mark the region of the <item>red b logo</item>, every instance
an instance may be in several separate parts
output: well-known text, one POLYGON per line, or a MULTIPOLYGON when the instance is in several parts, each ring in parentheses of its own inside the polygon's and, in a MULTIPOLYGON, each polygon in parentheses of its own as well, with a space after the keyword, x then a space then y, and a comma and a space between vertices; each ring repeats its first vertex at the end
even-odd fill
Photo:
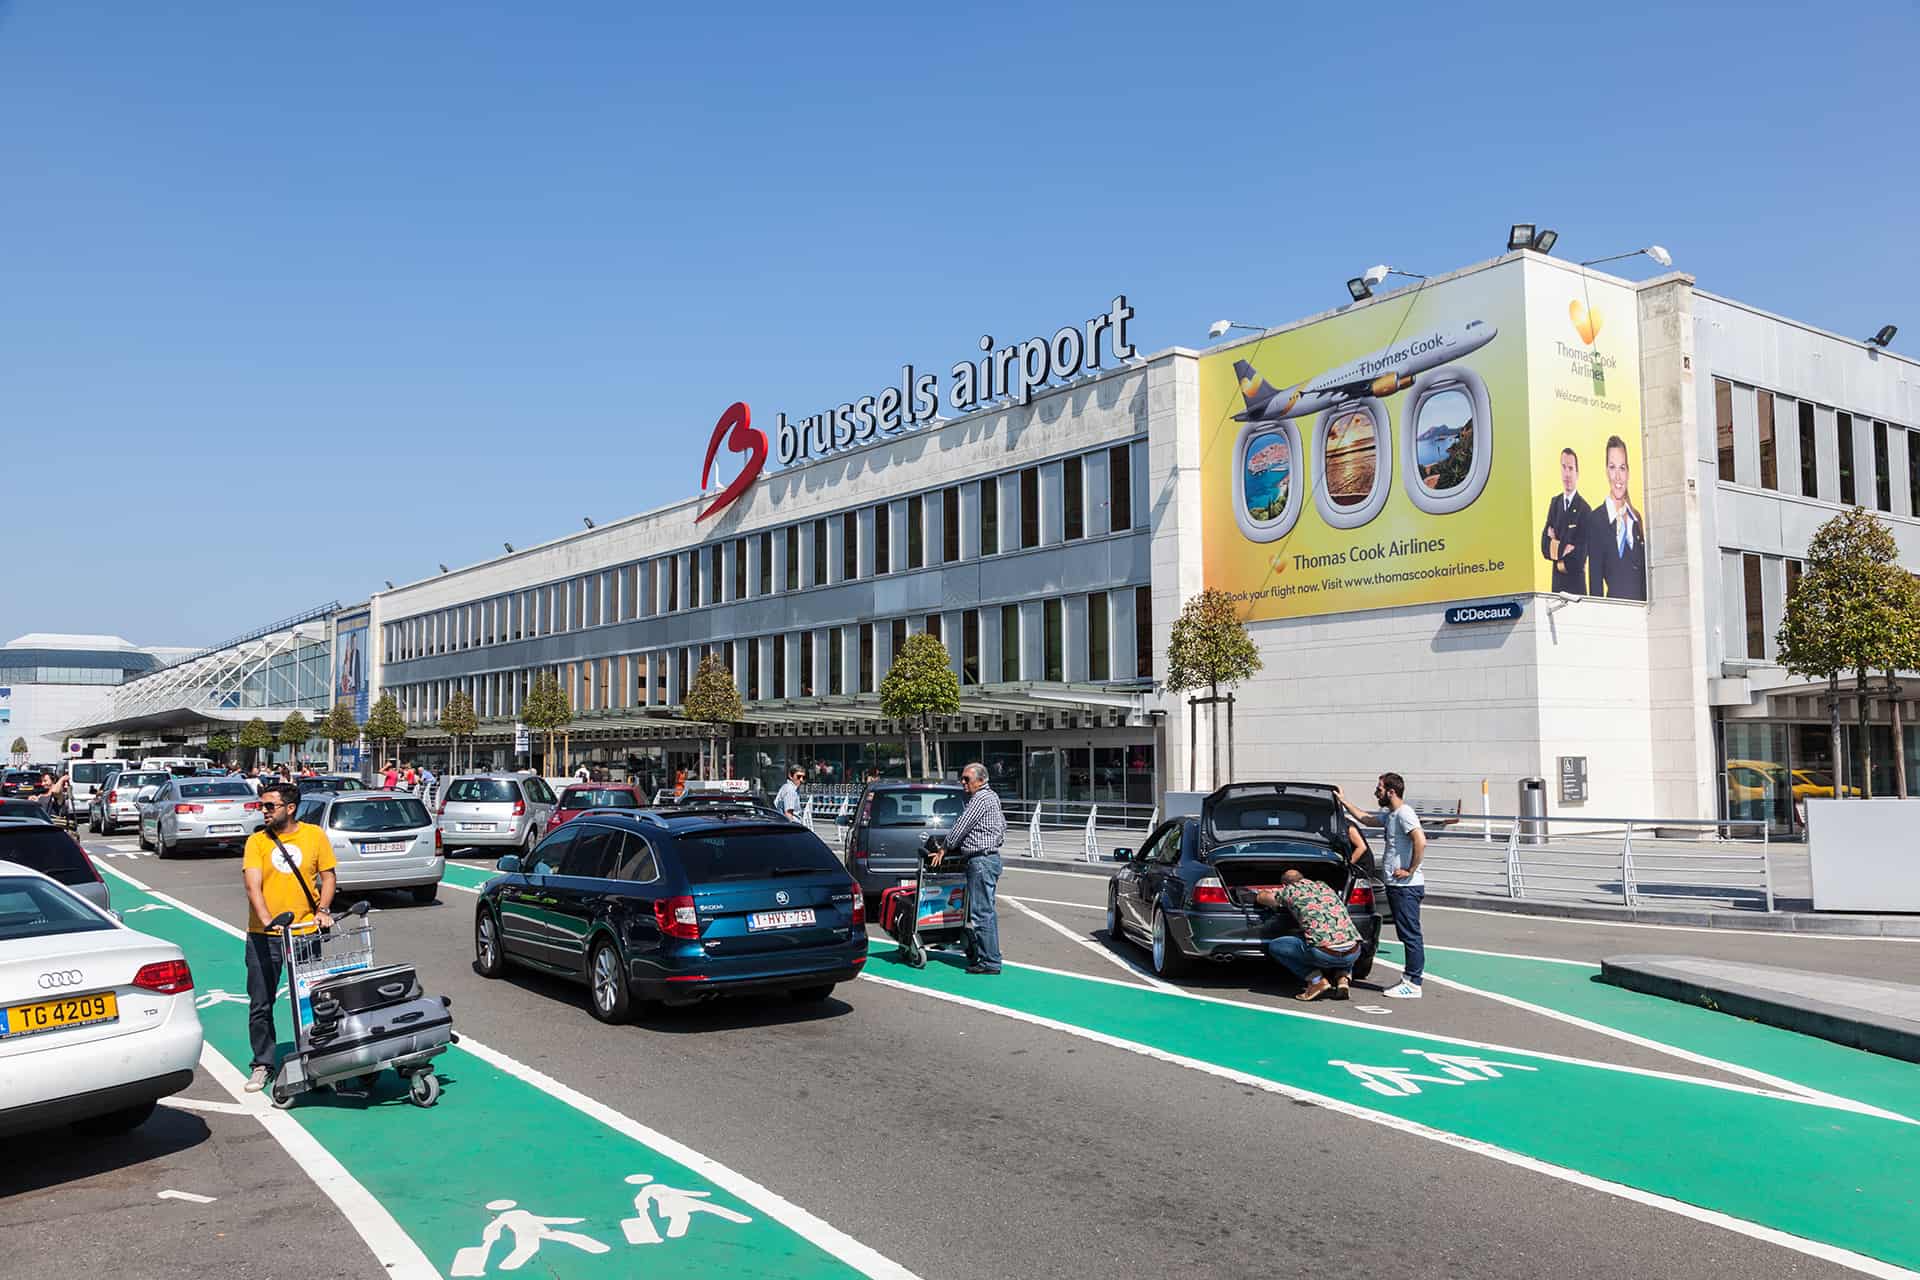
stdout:
POLYGON ((715 514, 744 494, 758 476, 766 460, 769 444, 764 433, 750 426, 750 408, 745 402, 736 402, 727 408, 716 423, 707 450, 701 478, 703 492, 708 485, 715 460, 723 440, 731 451, 749 455, 739 474, 696 519, 696 524, 715 514))

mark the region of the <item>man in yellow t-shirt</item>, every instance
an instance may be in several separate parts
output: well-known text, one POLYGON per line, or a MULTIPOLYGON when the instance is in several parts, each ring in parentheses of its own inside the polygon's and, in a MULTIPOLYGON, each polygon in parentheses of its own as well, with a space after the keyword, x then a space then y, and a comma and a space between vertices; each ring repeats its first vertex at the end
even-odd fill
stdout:
POLYGON ((296 821, 298 786, 282 781, 260 791, 264 826, 245 843, 243 875, 249 907, 246 965, 253 1070, 245 1088, 252 1093, 264 1088, 276 1065, 275 996, 285 960, 283 939, 268 926, 282 912, 292 912, 297 925, 330 927, 333 921, 329 910, 336 889, 335 858, 329 841, 319 828, 296 821))

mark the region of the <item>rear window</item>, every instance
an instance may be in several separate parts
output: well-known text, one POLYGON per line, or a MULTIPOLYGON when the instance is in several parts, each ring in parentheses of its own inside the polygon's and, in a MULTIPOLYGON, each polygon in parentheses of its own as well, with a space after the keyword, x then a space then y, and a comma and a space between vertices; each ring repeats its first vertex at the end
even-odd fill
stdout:
POLYGON ((31 868, 65 884, 93 883, 96 878, 80 848, 68 833, 50 827, 12 830, 0 833, 0 860, 12 861, 31 868))
POLYGON ((487 803, 515 803, 519 798, 515 786, 510 780, 481 778, 477 779, 460 779, 451 784, 445 797, 448 802, 487 803))
POLYGON ((123 767, 117 764, 111 765, 99 762, 76 762, 70 767, 71 782, 95 785, 101 782, 113 772, 123 767))
POLYGON ((564 792, 560 804, 563 809, 613 808, 637 808, 641 807, 635 794, 626 790, 606 788, 570 788, 564 792))
POLYGON ((48 812, 46 808, 36 800, 10 799, 0 800, 0 817, 22 817, 45 818, 48 812))
POLYGON ((113 929, 112 923, 57 886, 25 877, 0 877, 0 941, 113 929))
POLYGON ((686 876, 694 884, 830 872, 846 873, 827 846, 816 836, 790 828, 785 830, 739 830, 677 836, 674 847, 686 876))
POLYGON ((386 798, 335 804, 329 823, 335 829, 348 832, 388 832, 430 827, 431 821, 424 806, 419 800, 408 798, 386 798))
POLYGON ((179 796, 184 799, 229 798, 253 798, 254 792, 245 782, 221 781, 199 782, 182 780, 177 787, 179 796))
POLYGON ((529 776, 525 781, 529 797, 533 802, 541 804, 551 804, 555 802, 554 793, 544 780, 536 776, 529 776))
POLYGON ((327 777, 302 780, 302 786, 315 791, 324 791, 340 793, 363 791, 368 789, 359 778, 349 777, 327 777))
POLYGON ((965 806, 966 798, 964 791, 885 791, 873 793, 870 825, 877 827, 943 827, 951 825, 965 806))
POLYGON ((37 780, 38 775, 26 771, 10 770, 0 774, 0 781, 16 784, 24 782, 37 780))
POLYGON ((127 773, 123 772, 114 779, 115 789, 131 788, 136 789, 162 784, 170 780, 171 775, 163 772, 147 772, 127 773))

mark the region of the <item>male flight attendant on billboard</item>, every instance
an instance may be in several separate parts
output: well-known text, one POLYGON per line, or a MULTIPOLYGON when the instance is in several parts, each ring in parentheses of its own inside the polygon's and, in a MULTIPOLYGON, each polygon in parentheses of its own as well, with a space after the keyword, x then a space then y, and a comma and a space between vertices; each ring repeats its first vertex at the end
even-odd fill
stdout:
POLYGON ((1563 492, 1551 499, 1540 539, 1541 555, 1552 564, 1552 591, 1585 594, 1587 587, 1587 528, 1592 509, 1578 492, 1579 462, 1574 449, 1564 448, 1559 455, 1563 492))
POLYGON ((1605 457, 1609 488, 1602 505, 1592 511, 1588 519, 1587 556, 1591 595, 1642 601, 1647 598, 1647 574, 1644 520, 1628 498, 1629 468, 1626 443, 1617 435, 1607 441, 1605 457))

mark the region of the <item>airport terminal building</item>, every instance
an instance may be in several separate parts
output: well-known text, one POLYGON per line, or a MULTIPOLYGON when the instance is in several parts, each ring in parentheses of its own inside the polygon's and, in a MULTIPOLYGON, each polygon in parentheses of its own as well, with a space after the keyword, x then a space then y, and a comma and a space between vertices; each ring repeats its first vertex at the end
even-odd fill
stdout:
MULTIPOLYGON (((334 697, 394 695, 411 729, 402 753, 445 763, 449 744, 436 725, 454 692, 469 692, 480 716, 479 760, 502 768, 531 753, 546 772, 588 761, 653 785, 694 764, 704 732, 678 713, 693 673, 709 653, 728 664, 747 708, 729 737, 733 771, 772 784, 796 762, 822 784, 904 769, 910 731, 880 714, 878 686, 908 635, 939 635, 961 684, 962 712, 941 727, 947 771, 977 757, 1007 793, 1150 808, 1167 791, 1213 786, 1207 712, 1165 688, 1168 633, 1184 604, 1207 587, 1226 593, 1247 623, 1263 668, 1236 689, 1237 776, 1328 778, 1365 794, 1378 771, 1401 771, 1421 807, 1478 810, 1484 780, 1494 813, 1512 813, 1520 779, 1546 778, 1550 810, 1587 816, 1760 817, 1791 831, 1794 793, 1833 769, 1821 692, 1781 670, 1773 638, 1814 528, 1856 502, 1893 527, 1905 566, 1920 571, 1920 382, 1912 359, 1703 292, 1678 271, 1637 283, 1524 250, 1205 349, 1134 350, 1126 300, 1050 334, 972 351, 805 415, 716 404, 705 475, 689 476, 687 500, 384 591, 331 621, 334 697), (534 677, 555 673, 576 713, 550 758, 542 735, 514 733, 534 677)), ((1891 788, 1891 708, 1872 700, 1876 795, 1891 788)), ((1914 680, 1902 684, 1909 786, 1916 786, 1914 680)))

